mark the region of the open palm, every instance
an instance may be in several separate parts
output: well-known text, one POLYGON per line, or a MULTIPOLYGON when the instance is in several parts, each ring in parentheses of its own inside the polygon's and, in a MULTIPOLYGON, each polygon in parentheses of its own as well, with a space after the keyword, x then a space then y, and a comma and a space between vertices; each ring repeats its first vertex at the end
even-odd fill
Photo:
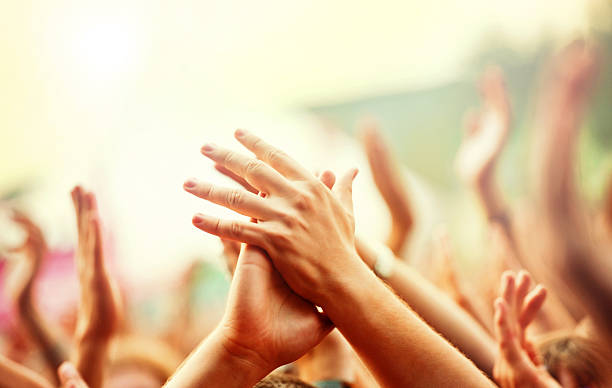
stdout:
POLYGON ((223 332, 232 343, 244 349, 255 352, 264 363, 273 368, 294 361, 320 342, 332 328, 330 321, 318 312, 312 304, 291 291, 274 267, 264 251, 256 247, 247 245, 242 248, 231 286, 226 314, 222 323, 223 332))

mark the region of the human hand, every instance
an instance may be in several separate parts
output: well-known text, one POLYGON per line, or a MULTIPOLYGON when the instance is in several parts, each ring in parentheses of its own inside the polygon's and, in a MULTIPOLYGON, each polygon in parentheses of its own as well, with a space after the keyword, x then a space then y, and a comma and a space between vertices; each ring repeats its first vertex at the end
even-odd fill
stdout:
POLYGON ((15 282, 15 287, 14 291, 18 305, 23 306, 31 304, 31 296, 34 280, 40 268, 42 261, 47 249, 45 240, 41 230, 30 218, 23 213, 15 210, 13 216, 13 220, 23 228, 26 233, 26 237, 22 245, 11 250, 12 253, 22 253, 26 259, 19 263, 18 278, 15 282))
POLYGON ((226 311, 219 328, 226 347, 233 354, 244 354, 247 359, 267 373, 280 366, 296 360, 322 340, 333 327, 331 323, 325 316, 318 312, 315 306, 293 292, 277 272, 264 251, 251 245, 245 245, 241 252, 231 286, 226 311))
POLYGON ((71 193, 76 215, 78 235, 78 249, 76 255, 76 264, 80 285, 81 298, 78 313, 76 332, 76 336, 79 341, 88 340, 106 340, 114 334, 119 324, 121 313, 121 302, 117 285, 106 269, 102 247, 101 226, 94 194, 76 186, 71 193))
POLYGON ((262 194, 258 196, 245 190, 225 188, 192 179, 187 181, 184 186, 188 192, 258 220, 257 223, 242 221, 229 221, 201 214, 196 215, 193 220, 195 226, 214 235, 258 246, 265 250, 284 279, 295 292, 323 308, 346 277, 346 273, 356 266, 363 265, 355 252, 351 186, 357 170, 352 169, 339 179, 332 190, 285 153, 267 144, 257 137, 243 130, 238 130, 235 137, 261 160, 251 158, 223 148, 209 144, 202 148, 203 154, 241 177, 262 194))
POLYGON ((61 388, 89 388, 74 366, 70 362, 64 362, 58 369, 57 373, 60 379, 61 384, 61 388))
POLYGON ((373 120, 364 122, 362 130, 362 141, 369 163, 374 181, 389 210, 391 217, 391 231, 386 243, 396 256, 400 254, 406 242, 413 227, 414 219, 407 188, 405 186, 401 166, 394 158, 390 148, 386 143, 377 125, 373 120))
POLYGON ((466 182, 472 185, 482 184, 492 176, 496 162, 506 142, 510 130, 511 110, 502 71, 496 67, 492 67, 486 70, 480 81, 480 90, 483 101, 483 106, 480 113, 472 114, 467 117, 464 137, 456 158, 456 168, 461 178, 466 182))
POLYGON ((516 278, 513 272, 507 271, 502 277, 500 296, 495 302, 495 329, 499 347, 499 353, 493 371, 494 378, 502 388, 511 387, 538 387, 557 388, 561 387, 545 370, 539 367, 539 361, 533 345, 526 339, 525 330, 533 320, 541 308, 546 296, 546 289, 539 285, 530 292, 531 279, 527 272, 521 271, 516 278))

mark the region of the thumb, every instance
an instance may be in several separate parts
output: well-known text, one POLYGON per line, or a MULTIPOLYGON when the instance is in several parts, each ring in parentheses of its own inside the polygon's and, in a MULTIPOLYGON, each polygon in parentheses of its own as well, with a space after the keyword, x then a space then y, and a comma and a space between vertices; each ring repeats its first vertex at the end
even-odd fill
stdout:
POLYGON ((340 201, 348 211, 353 212, 352 189, 352 184, 359 170, 356 168, 351 168, 342 176, 340 178, 334 186, 333 189, 340 201))
POLYGON ((76 369, 72 364, 68 362, 63 362, 58 369, 58 375, 60 379, 61 385, 62 388, 88 388, 88 386, 82 378, 76 369))

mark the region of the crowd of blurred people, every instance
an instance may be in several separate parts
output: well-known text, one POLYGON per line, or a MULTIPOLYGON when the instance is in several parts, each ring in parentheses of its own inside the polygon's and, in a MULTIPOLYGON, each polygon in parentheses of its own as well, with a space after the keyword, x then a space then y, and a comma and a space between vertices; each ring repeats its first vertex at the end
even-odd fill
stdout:
MULTIPOLYGON (((456 158, 456 172, 479 200, 490 229, 486 263, 479 275, 467 280, 458 269, 445 231, 434 234, 425 271, 414 268, 411 257, 402 257, 418 219, 399 163, 373 120, 363 121, 361 138, 374 181, 389 210, 392 230, 384 243, 355 233, 351 184, 359 173, 355 168, 338 175, 329 170, 314 174, 286 153, 244 129, 235 130, 235 138, 250 153, 240 153, 215 144, 205 144, 201 150, 218 171, 238 183, 231 188, 192 178, 183 183, 186 192, 241 214, 246 219, 228 219, 197 213, 192 221, 196 228, 219 237, 232 279, 223 317, 212 331, 202 330, 190 308, 189 297, 176 298, 176 321, 164 337, 152 338, 140 334, 130 322, 126 298, 105 262, 100 214, 94 194, 77 185, 72 192, 78 235, 74 260, 80 287, 77 314, 58 323, 50 319, 38 308, 33 294, 48 252, 43 233, 22 208, 13 210, 13 221, 23 229, 27 239, 8 254, 15 259, 3 262, 3 277, 11 277, 15 325, 1 325, 9 342, 0 360, 0 387, 132 387, 410 387, 612 387, 612 269, 612 186, 599 207, 590 206, 580 195, 575 177, 576 154, 582 119, 602 63, 596 44, 579 40, 560 50, 543 71, 533 128, 532 173, 535 189, 518 210, 510 206, 495 178, 496 165, 512 130, 512 109, 501 68, 489 67, 478 84, 483 106, 466 116, 464 137, 456 158)), ((186 295, 197 280, 191 271, 184 276, 186 295)))

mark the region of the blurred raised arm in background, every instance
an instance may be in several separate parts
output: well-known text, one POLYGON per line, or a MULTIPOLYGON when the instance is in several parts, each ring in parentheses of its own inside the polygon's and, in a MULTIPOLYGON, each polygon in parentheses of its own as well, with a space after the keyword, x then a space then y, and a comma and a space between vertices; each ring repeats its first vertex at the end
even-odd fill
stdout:
POLYGON ((593 237, 593 224, 587 213, 585 205, 579 195, 575 177, 575 162, 579 131, 586 106, 599 70, 600 62, 596 48, 583 41, 575 41, 562 51, 551 65, 539 110, 537 154, 534 160, 536 184, 540 184, 538 192, 538 208, 541 212, 549 241, 549 265, 553 269, 551 282, 576 317, 591 316, 608 342, 612 337, 612 263, 609 259, 610 248, 609 244, 595 244, 593 237))
POLYGON ((222 237, 260 246, 270 254, 269 258, 291 289, 323 310, 353 347, 382 386, 392 386, 412 384, 419 386, 454 386, 458 380, 475 387, 493 385, 472 363, 428 326, 380 281, 362 261, 355 250, 352 204, 352 182, 358 171, 353 168, 340 177, 331 190, 286 153, 273 147, 258 137, 244 130, 238 130, 235 134, 236 139, 256 156, 247 156, 209 143, 201 149, 204 155, 244 178, 265 196, 259 197, 245 190, 230 189, 197 180, 188 180, 184 186, 186 190, 197 196, 259 220, 255 223, 221 219, 200 213, 193 218, 194 225, 206 232, 222 237), (406 363, 412 364, 414 368, 405 368, 406 363))
POLYGON ((72 358, 78 371, 91 388, 102 388, 107 363, 107 359, 110 342, 117 330, 122 313, 120 299, 117 286, 106 268, 102 246, 101 224, 94 194, 76 186, 72 192, 72 198, 75 209, 78 234, 78 249, 75 257, 80 287, 80 299, 75 336, 75 346, 72 358))
MULTIPOLYGON (((464 182, 475 191, 480 202, 490 223, 499 225, 513 250, 517 250, 510 212, 499 188, 495 181, 495 172, 497 163, 509 136, 511 124, 511 108, 503 74, 501 69, 497 67, 490 67, 485 72, 480 81, 479 87, 483 102, 483 106, 479 112, 469 112, 466 119, 464 136, 456 158, 456 168, 459 175, 464 182)), ((518 267, 518 262, 512 264, 518 267)))
POLYGON ((401 166, 394 157, 391 149, 384 139, 376 122, 372 119, 367 119, 362 125, 361 137, 374 181, 389 210, 391 221, 391 229, 386 244, 397 257, 401 257, 414 226, 414 214, 411 207, 410 196, 405 183, 405 178, 401 166))
MULTIPOLYGON (((13 218, 15 222, 21 226, 26 233, 26 239, 22 246, 15 249, 14 253, 20 253, 24 256, 18 264, 15 294, 18 317, 23 326, 42 354, 47 366, 54 372, 67 359, 67 355, 59 339, 59 335, 41 315, 35 305, 33 291, 47 248, 42 231, 32 220, 23 213, 15 211, 13 218)), ((51 374, 57 379, 56 373, 51 374)))
POLYGON ((1 355, 0 356, 0 388, 51 388, 55 386, 55 384, 53 384, 37 373, 24 366, 9 359, 1 355))

